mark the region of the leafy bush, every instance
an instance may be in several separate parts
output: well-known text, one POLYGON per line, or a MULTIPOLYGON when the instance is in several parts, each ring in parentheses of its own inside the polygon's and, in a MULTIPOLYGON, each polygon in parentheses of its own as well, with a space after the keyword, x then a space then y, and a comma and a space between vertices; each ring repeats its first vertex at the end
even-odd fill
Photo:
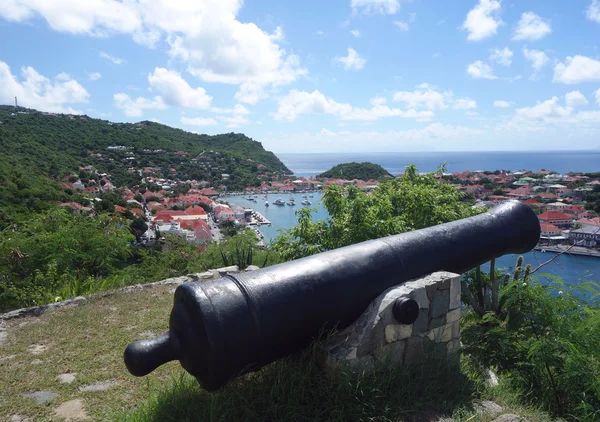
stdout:
POLYGON ((437 177, 443 169, 437 173, 419 174, 416 167, 411 165, 406 168, 405 175, 382 183, 373 191, 368 194, 353 186, 346 188, 333 185, 326 189, 323 196, 323 202, 330 216, 327 221, 312 221, 310 209, 302 209, 297 212, 299 224, 278 236, 273 245, 274 249, 286 260, 290 260, 372 239, 427 227, 471 216, 479 212, 468 203, 462 201, 464 195, 451 185, 440 182, 437 177))
MULTIPOLYGON (((521 274, 519 265, 513 278, 500 289, 498 307, 481 312, 472 310, 463 320, 462 336, 464 352, 483 367, 493 367, 501 373, 506 375, 514 387, 523 392, 523 398, 529 402, 543 406, 557 415, 584 420, 600 420, 600 362, 597 355, 600 350, 600 310, 597 299, 599 287, 595 282, 570 286, 555 278, 551 284, 542 285, 532 276, 521 274)), ((476 279, 472 273, 463 276, 463 280, 471 292, 476 279)))

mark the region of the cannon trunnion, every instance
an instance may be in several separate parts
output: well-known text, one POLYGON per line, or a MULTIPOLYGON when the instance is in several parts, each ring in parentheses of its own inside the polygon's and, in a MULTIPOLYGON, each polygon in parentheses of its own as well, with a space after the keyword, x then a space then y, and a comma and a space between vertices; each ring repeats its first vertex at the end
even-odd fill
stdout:
MULTIPOLYGON (((127 347, 124 357, 127 368, 133 375, 144 376, 166 361, 176 360, 208 390, 217 390, 233 377, 249 372, 305 347, 324 330, 346 327, 359 317, 372 300, 388 288, 425 274, 442 270, 461 273, 492 259, 506 254, 527 252, 537 244, 540 234, 539 219, 528 206, 516 201, 508 201, 483 214, 419 230, 368 241, 255 271, 227 276, 208 282, 182 284, 176 289, 168 333, 154 339, 134 342, 127 347)), ((399 309, 397 314, 407 313, 399 309)))

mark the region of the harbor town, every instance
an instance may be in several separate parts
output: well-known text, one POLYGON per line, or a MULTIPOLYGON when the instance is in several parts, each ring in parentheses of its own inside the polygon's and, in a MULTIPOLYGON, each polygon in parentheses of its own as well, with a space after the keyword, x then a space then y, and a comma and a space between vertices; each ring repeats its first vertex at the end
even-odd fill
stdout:
MULTIPOLYGON (((115 188, 107 174, 97 174, 101 183, 96 184, 93 178, 87 179, 87 184, 74 175, 65 176, 63 188, 81 191, 90 197, 90 206, 86 207, 74 202, 60 204, 64 207, 72 208, 74 213, 93 213, 96 194, 113 191, 120 193, 128 206, 115 205, 115 211, 147 220, 148 228, 139 241, 151 243, 160 239, 163 233, 179 235, 188 241, 200 244, 224 239, 222 228, 229 227, 228 234, 251 227, 260 243, 266 243, 260 228, 273 224, 265 215, 270 206, 286 208, 292 216, 299 207, 316 207, 322 191, 331 185, 352 186, 367 192, 377 188, 381 180, 393 176, 385 176, 377 180, 282 176, 275 180, 264 181, 257 186, 247 186, 243 191, 229 192, 225 181, 217 186, 210 186, 206 181, 180 180, 174 175, 169 178, 155 176, 159 169, 139 169, 145 176, 139 189, 115 188)), ((600 256, 600 218, 597 213, 600 205, 600 174, 558 173, 547 170, 523 171, 468 171, 437 174, 440 181, 453 185, 464 194, 464 200, 472 202, 474 207, 489 207, 508 200, 519 200, 533 208, 540 220, 541 235, 537 250, 565 252, 575 255, 600 256)), ((81 166, 80 171, 96 173, 92 166, 81 166)))

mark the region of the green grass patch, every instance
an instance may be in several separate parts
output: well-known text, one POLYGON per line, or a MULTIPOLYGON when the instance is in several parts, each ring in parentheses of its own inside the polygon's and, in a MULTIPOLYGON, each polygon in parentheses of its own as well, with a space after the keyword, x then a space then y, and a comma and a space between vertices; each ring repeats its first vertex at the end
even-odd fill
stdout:
POLYGON ((91 298, 87 304, 74 308, 57 310, 38 317, 8 320, 8 337, 0 347, 0 420, 9 420, 15 415, 38 421, 60 420, 54 411, 62 404, 74 400, 81 400, 85 414, 92 420, 153 421, 417 421, 425 420, 492 421, 493 415, 475 414, 473 400, 490 398, 504 407, 503 413, 518 413, 533 422, 551 421, 546 415, 538 411, 519 407, 518 396, 505 387, 488 390, 478 373, 465 364, 458 369, 449 368, 439 362, 431 361, 408 370, 381 365, 375 372, 359 376, 343 371, 328 377, 319 365, 315 348, 276 362, 258 371, 235 380, 217 392, 208 393, 175 362, 164 365, 146 377, 136 378, 128 373, 123 362, 123 351, 129 342, 163 333, 168 327, 168 318, 172 304, 171 286, 161 286, 156 288, 91 298), (38 391, 50 391, 57 394, 50 402, 38 404, 27 395, 38 391), (76 374, 73 383, 61 383, 58 376, 65 373, 76 374), (86 391, 99 383, 109 383, 107 390, 86 391))

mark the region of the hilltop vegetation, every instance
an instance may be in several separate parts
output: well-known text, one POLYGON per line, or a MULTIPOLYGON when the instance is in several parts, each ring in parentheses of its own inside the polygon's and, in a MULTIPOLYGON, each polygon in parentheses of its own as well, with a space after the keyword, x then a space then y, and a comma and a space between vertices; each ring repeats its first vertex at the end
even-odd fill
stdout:
POLYGON ((351 180, 356 179, 367 181, 368 180, 376 180, 382 177, 389 176, 393 176, 382 167, 382 166, 368 162, 359 163, 353 162, 351 163, 346 163, 337 165, 316 177, 329 178, 338 178, 351 180))
POLYGON ((141 179, 139 172, 127 170, 152 167, 154 175, 167 178, 176 175, 179 180, 193 179, 204 180, 216 187, 223 184, 229 189, 241 189, 249 185, 256 186, 260 183, 259 173, 267 180, 282 174, 290 174, 289 169, 271 152, 264 149, 261 144, 242 134, 231 133, 211 136, 194 134, 157 123, 145 121, 134 124, 110 122, 85 116, 74 116, 39 112, 35 110, 0 105, 0 227, 17 218, 19 214, 47 209, 49 201, 68 201, 59 185, 63 177, 77 171, 80 165, 92 165, 100 172, 109 174, 115 186, 131 186, 139 183, 141 179), (115 146, 123 146, 120 150, 107 150, 115 146))

